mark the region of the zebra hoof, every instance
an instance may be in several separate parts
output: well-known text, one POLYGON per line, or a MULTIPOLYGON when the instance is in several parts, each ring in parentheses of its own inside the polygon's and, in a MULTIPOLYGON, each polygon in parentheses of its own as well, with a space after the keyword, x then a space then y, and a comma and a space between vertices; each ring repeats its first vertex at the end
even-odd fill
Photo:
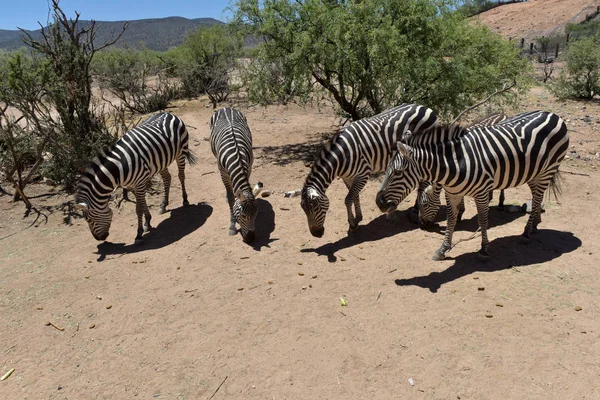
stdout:
POLYGON ((439 252, 434 253, 432 260, 437 261, 441 261, 445 259, 446 258, 444 253, 437 251, 439 252))
POLYGON ((523 235, 520 238, 519 243, 523 245, 529 244, 530 240, 531 239, 527 236, 523 235))
POLYGON ((235 236, 237 233, 237 229, 230 229, 229 232, 229 236, 235 236))
POLYGON ((151 232, 149 231, 153 228, 149 225, 145 225, 143 228, 143 232, 146 233, 151 232))
POLYGON ((481 250, 477 253, 477 258, 481 261, 488 261, 490 258, 489 253, 488 255, 487 251, 481 250))
POLYGON ((143 244, 144 240, 141 238, 136 238, 134 242, 135 245, 139 245, 143 244))
POLYGON ((158 211, 159 215, 162 214, 166 213, 166 207, 160 207, 158 211))
POLYGON ((188 207, 190 205, 189 201, 185 200, 183 202, 183 206, 186 207, 188 207))

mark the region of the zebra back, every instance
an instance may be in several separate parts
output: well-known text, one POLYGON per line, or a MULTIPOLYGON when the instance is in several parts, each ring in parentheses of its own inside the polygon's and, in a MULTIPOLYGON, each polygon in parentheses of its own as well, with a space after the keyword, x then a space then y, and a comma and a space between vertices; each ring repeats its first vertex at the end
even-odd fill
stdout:
POLYGON ((414 104, 404 104, 385 111, 377 115, 354 122, 340 132, 334 135, 325 145, 307 177, 305 186, 313 184, 323 191, 327 188, 333 179, 337 176, 350 178, 363 173, 367 170, 371 173, 386 171, 385 170, 397 143, 408 130, 425 130, 437 124, 437 116, 434 111, 426 107, 414 104))
POLYGON ((231 182, 234 192, 241 190, 245 192, 251 191, 249 180, 251 174, 253 162, 252 139, 251 133, 247 123, 247 119, 240 111, 230 108, 223 108, 214 113, 210 120, 210 140, 211 150, 213 154, 217 158, 219 169, 227 174, 231 182))

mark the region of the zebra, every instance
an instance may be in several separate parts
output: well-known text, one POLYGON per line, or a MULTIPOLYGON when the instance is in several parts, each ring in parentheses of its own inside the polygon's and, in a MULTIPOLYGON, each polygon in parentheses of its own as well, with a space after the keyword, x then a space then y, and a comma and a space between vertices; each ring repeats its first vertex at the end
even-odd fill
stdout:
MULTIPOLYGON (((440 184, 427 181, 421 181, 418 186, 417 195, 417 200, 413 209, 418 212, 418 223, 423 230, 428 224, 434 220, 438 213, 441 203, 440 198, 442 190, 442 185, 440 184)), ((474 122, 467 127, 470 130, 494 125, 506 120, 507 116, 502 113, 495 113, 489 115, 474 122)), ((461 222, 465 209, 463 197, 458 209, 457 222, 461 222)), ((505 200, 504 189, 502 189, 499 198, 498 208, 503 209, 505 200)), ((494 196, 490 191, 490 202, 494 196)))
POLYGON ((114 188, 121 187, 134 191, 136 199, 136 209, 138 220, 138 226, 135 244, 143 243, 142 234, 151 230, 151 216, 147 206, 145 196, 149 181, 158 171, 164 182, 163 198, 159 208, 159 214, 165 213, 168 204, 171 179, 168 168, 173 161, 177 162, 179 179, 181 183, 183 202, 184 207, 189 205, 185 184, 185 159, 190 164, 196 163, 196 157, 188 147, 189 136, 183 121, 175 115, 163 112, 153 116, 123 135, 115 144, 95 158, 79 179, 76 197, 76 208, 81 210, 95 240, 104 240, 108 237, 112 218, 112 211, 108 205, 114 188), (142 227, 142 216, 145 216, 145 223, 142 227))
POLYGON ((210 143, 212 152, 217 159, 218 166, 226 191, 226 195, 230 210, 230 221, 229 236, 237 234, 236 223, 240 225, 240 232, 245 243, 253 243, 255 236, 255 223, 258 212, 258 208, 255 199, 262 188, 262 183, 258 182, 253 189, 249 183, 253 162, 252 137, 246 118, 240 111, 230 108, 224 108, 215 112, 210 119, 210 143))
POLYGON ((408 132, 397 144, 397 150, 386 171, 376 202, 381 211, 385 213, 391 212, 417 185, 419 180, 427 180, 439 183, 445 188, 448 209, 447 226, 443 243, 433 256, 433 260, 442 260, 451 246, 458 206, 463 196, 467 195, 475 198, 482 239, 478 257, 483 260, 490 258, 487 251, 489 242, 487 238, 489 193, 493 190, 514 187, 527 183, 532 192, 532 211, 522 235, 522 243, 528 243, 530 233, 537 231, 537 226, 541 221, 540 212, 544 193, 549 186, 556 196, 560 191, 558 185, 559 167, 566 154, 569 142, 568 130, 564 121, 553 112, 535 111, 518 115, 498 125, 468 130, 458 125, 441 125, 425 131, 408 132))
POLYGON ((362 119, 351 124, 326 143, 312 167, 301 191, 301 206, 307 217, 310 233, 316 237, 322 237, 324 233, 324 221, 330 204, 325 192, 335 177, 341 177, 349 192, 345 198, 349 227, 348 234, 356 229, 363 217, 360 202, 359 195, 366 184, 371 173, 383 172, 389 161, 396 142, 410 128, 418 130, 428 128, 437 123, 437 116, 434 111, 426 107, 413 104, 403 104, 369 118, 362 119), (355 215, 351 211, 354 204, 355 215))

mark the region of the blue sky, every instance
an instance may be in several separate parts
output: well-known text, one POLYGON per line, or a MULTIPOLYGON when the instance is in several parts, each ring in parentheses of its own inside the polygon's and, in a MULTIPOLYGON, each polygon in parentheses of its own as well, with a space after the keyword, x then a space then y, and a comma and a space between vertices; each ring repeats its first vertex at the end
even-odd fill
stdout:
MULTIPOLYGON (((229 5, 229 0, 61 0, 59 4, 67 16, 74 17, 74 11, 78 11, 81 15, 81 19, 93 19, 101 21, 115 21, 174 16, 193 18, 210 17, 221 20, 226 20, 229 14, 224 13, 225 8, 229 5)), ((19 27, 31 30, 39 28, 38 21, 45 25, 48 20, 48 12, 50 0, 4 0, 0 10, 0 29, 15 30, 19 27)))

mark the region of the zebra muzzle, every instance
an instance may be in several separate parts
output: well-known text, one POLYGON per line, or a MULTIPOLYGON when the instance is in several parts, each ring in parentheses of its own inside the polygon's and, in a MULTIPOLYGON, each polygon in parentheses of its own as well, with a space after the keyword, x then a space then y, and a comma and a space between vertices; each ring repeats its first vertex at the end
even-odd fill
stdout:
POLYGON ((389 213, 394 211, 397 207, 397 203, 390 201, 386 199, 383 191, 379 191, 376 198, 376 203, 378 207, 382 213, 389 213))

